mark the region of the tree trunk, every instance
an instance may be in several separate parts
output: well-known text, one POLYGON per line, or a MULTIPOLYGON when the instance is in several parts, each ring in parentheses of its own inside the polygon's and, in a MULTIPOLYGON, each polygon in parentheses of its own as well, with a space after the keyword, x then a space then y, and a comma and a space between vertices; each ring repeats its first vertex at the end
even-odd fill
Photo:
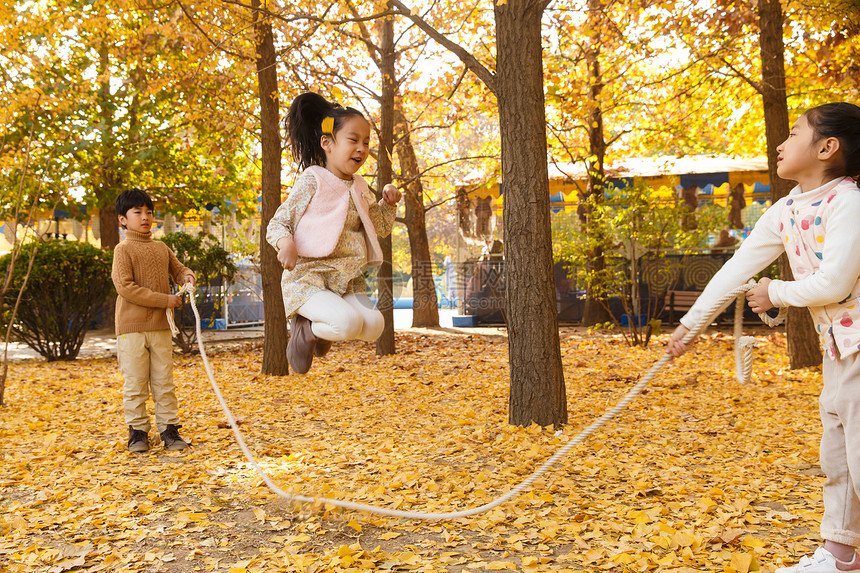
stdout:
MULTIPOLYGON (((119 227, 118 218, 115 205, 116 193, 113 192, 114 197, 113 201, 106 202, 99 210, 99 233, 101 248, 105 250, 113 250, 119 242, 119 227)), ((104 191, 106 197, 110 192, 104 191)))
MULTIPOLYGON (((103 43, 99 51, 99 73, 101 79, 99 97, 99 111, 103 125, 101 144, 102 155, 100 185, 96 192, 99 209, 100 244, 102 249, 113 251, 120 239, 118 219, 115 204, 119 191, 114 171, 114 160, 116 156, 114 136, 112 127, 114 122, 113 107, 110 98, 109 53, 107 45, 103 43)), ((116 294, 111 294, 106 299, 103 308, 103 328, 111 330, 115 329, 116 294)))
MULTIPOLYGON (((102 249, 113 251, 116 246, 119 242, 119 226, 114 199, 100 208, 99 215, 100 244, 102 249)), ((114 331, 116 326, 116 306, 117 296, 111 289, 111 293, 106 298, 102 307, 102 328, 109 331, 114 331)))
MULTIPOLYGON (((776 147, 786 139, 790 131, 785 82, 783 30, 783 15, 779 0, 759 0, 758 8, 760 27, 760 46, 762 65, 762 95, 765 125, 769 176, 773 203, 788 194, 793 185, 777 176, 777 156, 776 147)), ((805 308, 790 308, 786 324, 787 343, 791 370, 821 364, 822 357, 818 340, 810 313, 805 308)), ((783 280, 794 280, 786 256, 782 255, 779 262, 780 276, 783 280)))
POLYGON ((114 116, 110 90, 110 58, 108 46, 103 43, 99 50, 99 73, 100 77, 99 100, 99 112, 103 127, 101 134, 101 151, 102 155, 100 179, 100 188, 96 191, 99 205, 100 243, 103 250, 113 250, 119 242, 118 220, 115 205, 116 198, 119 193, 119 184, 115 175, 114 160, 117 154, 113 130, 114 116))
POLYGON ((566 397, 559 343, 551 241, 545 107, 543 83, 541 24, 544 3, 533 0, 510 0, 495 5, 497 48, 497 92, 500 126, 502 176, 505 194, 504 213, 506 304, 511 382, 509 405, 509 423, 526 426, 533 422, 543 426, 564 424, 567 420, 566 397))
MULTIPOLYGON (((590 277, 602 273, 606 266, 603 235, 592 221, 592 208, 594 204, 604 202, 605 178, 604 164, 606 149, 600 97, 603 86, 599 62, 600 48, 599 38, 592 37, 587 40, 588 44, 585 53, 589 86, 588 116, 589 150, 589 158, 587 162, 587 178, 584 207, 579 215, 591 240, 587 241, 592 246, 586 265, 586 271, 590 277)), ((588 326, 608 321, 612 318, 598 295, 594 293, 592 287, 587 287, 585 303, 583 311, 582 324, 588 326)), ((588 0, 588 20, 590 29, 596 30, 603 29, 599 21, 602 8, 598 0, 588 0)))
MULTIPOLYGON (((394 117, 396 85, 395 76, 394 26, 392 17, 386 17, 382 24, 381 58, 382 90, 378 163, 378 189, 380 193, 385 185, 392 182, 392 157, 394 134, 394 117)), ((392 265, 392 249, 391 236, 379 240, 383 253, 383 263, 379 268, 377 276, 378 290, 378 300, 377 305, 385 320, 385 327, 376 345, 377 355, 391 355, 395 353, 395 343, 393 319, 392 265)))
POLYGON ((260 245, 262 282, 264 306, 264 346, 261 373, 279 376, 289 374, 289 368, 286 356, 287 333, 285 312, 280 284, 283 271, 274 250, 265 240, 268 223, 281 203, 281 144, 279 132, 279 111, 276 55, 273 34, 270 21, 259 19, 260 0, 252 0, 251 4, 253 11, 259 98, 261 110, 261 146, 262 159, 261 190, 262 196, 260 245))
MULTIPOLYGON (((785 324, 787 339, 787 346, 790 362, 790 369, 796 369, 819 365, 822 363, 822 354, 819 340, 815 332, 815 328, 809 310, 805 308, 790 307, 788 313, 785 324)), ((783 260, 784 254, 780 261, 781 274, 784 266, 787 273, 791 277, 791 271, 786 261, 783 260)))
POLYGON ((402 135, 396 148, 402 176, 408 183, 403 190, 405 201, 405 220, 410 244, 412 279, 414 297, 412 327, 439 327, 438 303, 430 256, 429 242, 427 234, 423 196, 423 186, 420 178, 417 157, 409 133, 409 125, 402 113, 397 110, 398 128, 402 135))

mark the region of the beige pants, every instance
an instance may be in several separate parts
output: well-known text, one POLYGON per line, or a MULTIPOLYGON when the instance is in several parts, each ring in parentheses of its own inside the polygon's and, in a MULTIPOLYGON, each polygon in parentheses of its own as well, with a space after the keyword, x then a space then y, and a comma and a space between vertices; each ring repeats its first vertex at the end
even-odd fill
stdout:
POLYGON ((823 428, 823 434, 820 449, 820 465, 826 476, 823 492, 825 510, 821 526, 821 534, 824 539, 856 547, 860 545, 860 355, 854 354, 849 357, 833 360, 825 356, 823 362, 823 375, 824 385, 820 399, 820 411, 823 428))
POLYGON ((158 431, 163 432, 168 424, 179 425, 177 400, 175 394, 173 379, 173 348, 170 330, 159 330, 143 332, 122 334, 117 337, 117 353, 120 370, 124 380, 123 401, 126 424, 137 430, 150 431, 150 421, 146 406, 151 392, 154 404, 154 410, 158 431))

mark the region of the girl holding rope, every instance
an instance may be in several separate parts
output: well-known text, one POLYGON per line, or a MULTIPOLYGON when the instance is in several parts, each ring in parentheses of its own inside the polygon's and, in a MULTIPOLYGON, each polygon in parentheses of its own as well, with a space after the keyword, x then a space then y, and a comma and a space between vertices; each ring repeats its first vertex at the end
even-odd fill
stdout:
POLYGON ((390 234, 401 193, 391 184, 384 186, 381 201, 375 202, 366 182, 357 172, 365 162, 369 154, 370 124, 358 110, 333 103, 314 93, 306 93, 297 97, 290 106, 286 122, 292 154, 303 170, 288 196, 268 224, 266 240, 277 252, 277 257, 284 269, 281 284, 286 314, 290 318, 291 334, 287 350, 289 362, 296 373, 304 374, 310 369, 314 356, 323 356, 329 349, 332 341, 354 339, 372 341, 379 337, 384 327, 383 317, 367 296, 363 273, 368 268, 374 268, 382 262, 382 252, 376 237, 390 234))
POLYGON ((792 567, 777 569, 776 573, 831 573, 860 570, 860 558, 855 551, 860 544, 860 257, 855 250, 860 243, 860 192, 856 181, 860 174, 860 107, 849 103, 832 103, 809 109, 796 121, 787 140, 778 147, 778 176, 799 184, 764 213, 747 240, 713 278, 672 335, 666 351, 676 357, 690 349, 681 339, 723 293, 744 283, 786 252, 795 280, 789 281, 763 279, 745 295, 753 311, 760 313, 776 306, 809 307, 825 354, 823 369, 824 386, 819 401, 823 432, 820 448, 820 465, 826 476, 823 492, 825 510, 820 529, 824 545, 792 567))

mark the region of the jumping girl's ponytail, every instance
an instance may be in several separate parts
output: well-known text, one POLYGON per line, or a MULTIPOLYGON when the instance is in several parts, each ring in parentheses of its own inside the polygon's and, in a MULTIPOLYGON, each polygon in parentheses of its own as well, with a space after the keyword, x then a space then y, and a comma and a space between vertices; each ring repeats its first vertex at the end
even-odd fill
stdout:
POLYGON ((860 106, 845 102, 839 102, 826 104, 807 110, 805 115, 810 126, 818 138, 835 137, 839 142, 843 164, 830 170, 825 174, 834 178, 844 176, 852 177, 856 182, 860 176, 860 106))
POLYGON ((336 103, 330 102, 320 95, 312 92, 308 92, 300 95, 294 99, 288 110, 286 121, 286 129, 293 157, 299 163, 302 170, 314 165, 326 166, 325 152, 320 144, 321 137, 325 135, 334 136, 347 118, 356 116, 364 118, 362 112, 350 107, 344 107, 336 103))

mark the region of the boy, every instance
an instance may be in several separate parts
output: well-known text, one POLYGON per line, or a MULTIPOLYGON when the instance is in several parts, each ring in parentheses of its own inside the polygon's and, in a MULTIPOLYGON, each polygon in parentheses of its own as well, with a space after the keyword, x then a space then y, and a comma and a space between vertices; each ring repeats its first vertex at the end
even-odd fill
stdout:
POLYGON ((129 189, 117 196, 116 207, 119 222, 125 230, 125 239, 115 247, 111 276, 117 292, 116 315, 117 354, 120 370, 124 380, 123 395, 125 419, 129 430, 128 451, 133 452, 144 452, 149 450, 148 434, 151 423, 145 407, 151 390, 157 427, 165 447, 170 450, 182 450, 189 446, 179 435, 178 405, 174 390, 172 360, 173 346, 165 309, 173 309, 181 304, 181 297, 170 293, 169 276, 178 284, 185 282, 194 283, 194 273, 180 263, 172 251, 163 242, 152 240, 153 203, 150 197, 141 189, 129 189))

